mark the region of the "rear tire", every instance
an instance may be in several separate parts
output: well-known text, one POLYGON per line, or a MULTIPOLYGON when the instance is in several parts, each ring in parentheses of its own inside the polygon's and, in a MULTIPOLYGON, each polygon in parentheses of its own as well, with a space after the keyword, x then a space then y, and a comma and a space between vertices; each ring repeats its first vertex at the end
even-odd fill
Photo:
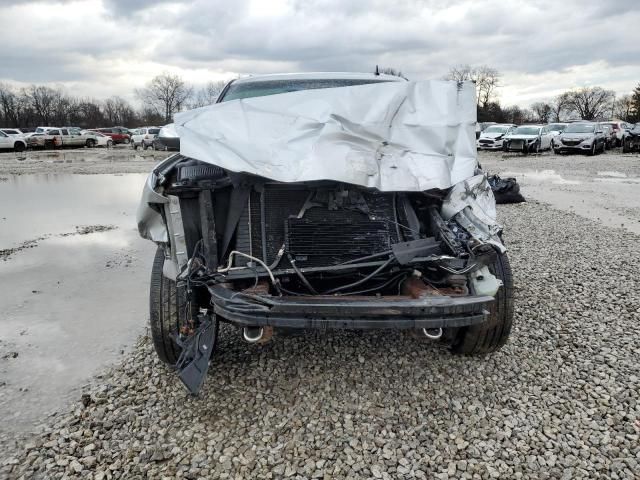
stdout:
POLYGON ((20 142, 16 142, 14 145, 14 151, 17 152, 22 152, 26 149, 26 145, 24 143, 20 142))
POLYGON ((623 142, 622 145, 622 152, 625 153, 629 153, 630 151, 630 142, 623 142))
POLYGON ((108 149, 113 147, 113 142, 110 140, 108 140, 106 144, 106 146, 108 149))
POLYGON ((95 141, 91 139, 87 139, 85 143, 86 147, 89 148, 93 148, 95 145, 95 141))
POLYGON ((451 347, 452 352, 456 354, 473 355, 479 355, 493 352, 499 349, 506 343, 512 328, 514 314, 513 295, 513 279, 509 261, 506 254, 498 254, 494 263, 488 267, 494 275, 504 283, 496 293, 495 300, 490 307, 490 315, 486 322, 476 325, 456 329, 451 347))
POLYGON ((174 339, 179 332, 180 326, 188 320, 189 311, 185 287, 178 287, 175 282, 165 277, 162 272, 165 257, 163 247, 158 247, 153 263, 151 276, 150 293, 150 318, 151 334, 155 350, 161 361, 172 365, 176 363, 181 353, 181 348, 176 343, 174 339))

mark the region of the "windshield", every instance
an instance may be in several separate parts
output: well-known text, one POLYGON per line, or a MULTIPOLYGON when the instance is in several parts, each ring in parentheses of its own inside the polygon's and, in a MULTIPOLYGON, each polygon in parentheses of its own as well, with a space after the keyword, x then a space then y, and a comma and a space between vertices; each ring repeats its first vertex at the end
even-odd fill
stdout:
POLYGON ((520 126, 522 127, 517 127, 515 131, 514 132, 515 135, 538 135, 540 130, 540 127, 525 126, 520 126))
POLYGON ((303 90, 329 88, 353 86, 375 83, 387 82, 389 80, 359 79, 290 79, 288 80, 275 80, 259 81, 243 83, 232 83, 229 87, 221 101, 226 101, 238 99, 271 95, 303 90))
POLYGON ((489 133, 504 133, 508 131, 509 127, 503 126, 492 126, 484 130, 484 132, 489 133))
POLYGON ((153 129, 149 129, 148 132, 150 134, 158 134, 160 130, 159 128, 151 128, 153 129))
POLYGON ((565 130, 567 126, 568 125, 560 124, 550 124, 549 126, 549 130, 552 131, 557 131, 561 132, 565 130))
POLYGON ((572 124, 567 126, 567 128, 563 131, 566 133, 593 133, 595 128, 595 125, 591 124, 572 124))

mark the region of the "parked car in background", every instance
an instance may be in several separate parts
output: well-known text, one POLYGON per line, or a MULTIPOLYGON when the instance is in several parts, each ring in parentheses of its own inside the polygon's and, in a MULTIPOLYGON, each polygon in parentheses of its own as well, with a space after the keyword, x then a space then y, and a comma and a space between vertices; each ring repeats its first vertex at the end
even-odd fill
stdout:
POLYGON ((481 133, 479 138, 477 141, 477 148, 480 150, 484 149, 491 150, 499 150, 503 148, 504 137, 513 131, 517 126, 513 124, 496 124, 488 127, 481 133))
POLYGON ((503 151, 517 151, 525 153, 537 153, 542 150, 547 150, 551 149, 551 141, 552 137, 548 125, 523 125, 517 127, 504 138, 503 151))
POLYGON ((604 152, 606 145, 606 139, 602 127, 599 123, 589 122, 577 122, 569 124, 559 138, 558 146, 555 151, 559 154, 581 152, 593 155, 599 152, 604 152))
POLYGON ((180 151, 180 139, 175 129, 174 123, 163 126, 160 130, 157 136, 153 142, 153 146, 154 150, 169 151, 180 151))
POLYGON ((96 131, 104 134, 111 137, 114 144, 130 144, 130 136, 128 130, 118 127, 111 127, 109 128, 101 128, 91 130, 96 131))
POLYGON ((548 126, 551 137, 551 145, 552 149, 555 149, 556 143, 556 139, 564 130, 568 124, 564 123, 556 122, 558 123, 550 123, 548 126))
POLYGON ((617 138, 616 133, 611 125, 604 123, 606 124, 600 124, 604 134, 605 138, 605 149, 610 149, 617 146, 617 138))
POLYGON ((626 129, 623 135, 622 142, 622 149, 623 153, 628 153, 634 151, 640 151, 640 123, 636 123, 636 124, 626 129))
POLYGON ((0 130, 0 149, 10 149, 15 151, 20 152, 25 150, 27 146, 25 139, 21 137, 7 134, 0 130))
POLYGON ((160 127, 144 127, 134 130, 131 139, 131 143, 134 149, 141 147, 145 150, 148 148, 153 147, 153 142, 158 135, 160 131, 160 127))
POLYGON ((606 125, 611 126, 615 134, 616 140, 616 146, 622 145, 622 139, 625 129, 629 127, 625 122, 619 121, 612 121, 608 122, 603 122, 602 125, 606 125))
POLYGON ((9 136, 14 137, 24 138, 24 134, 20 129, 14 128, 0 128, 0 132, 1 132, 9 136))
POLYGON ((35 148, 40 147, 44 148, 67 147, 96 147, 97 141, 93 131, 83 131, 78 128, 39 127, 37 132, 27 138, 28 146, 35 148))
POLYGON ((100 147, 111 148, 113 145, 113 141, 111 137, 102 133, 87 130, 83 130, 82 133, 88 137, 95 139, 95 145, 93 146, 100 147))
POLYGON ((496 125, 496 122, 479 122, 477 123, 476 124, 476 139, 478 139, 483 131, 485 130, 492 125, 496 125))

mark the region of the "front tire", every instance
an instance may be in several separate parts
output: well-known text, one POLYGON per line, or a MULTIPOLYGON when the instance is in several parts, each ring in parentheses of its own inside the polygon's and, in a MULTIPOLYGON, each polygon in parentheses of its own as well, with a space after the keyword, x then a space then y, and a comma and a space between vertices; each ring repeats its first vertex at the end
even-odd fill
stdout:
POLYGON ((591 148, 588 153, 591 156, 595 156, 596 154, 596 142, 594 141, 591 148))
POLYGON ((85 143, 86 147, 89 148, 93 148, 95 145, 95 141, 91 139, 87 139, 85 143))
POLYGON ((20 142, 16 142, 14 145, 14 151, 17 152, 22 152, 26 149, 26 145, 24 143, 20 142))
POLYGON ((497 254, 496 259, 489 269, 503 284, 495 295, 495 300, 490 307, 490 314, 488 320, 483 323, 460 328, 455 330, 451 349, 453 353, 467 355, 479 355, 493 352, 499 349, 506 343, 512 328, 514 314, 513 295, 513 279, 509 261, 506 254, 497 254))
POLYGON ((130 139, 129 138, 125 138, 123 142, 125 145, 130 143, 130 139))
POLYGON ((106 144, 106 148, 109 149, 113 147, 113 142, 110 140, 108 140, 106 144))
POLYGON ((176 283, 164 276, 162 272, 165 257, 163 247, 158 247, 152 268, 150 290, 150 320, 151 334, 155 351, 162 362, 173 365, 177 362, 182 349, 176 343, 174 339, 179 332, 180 327, 188 320, 190 309, 187 302, 186 291, 185 287, 178 287, 176 283))

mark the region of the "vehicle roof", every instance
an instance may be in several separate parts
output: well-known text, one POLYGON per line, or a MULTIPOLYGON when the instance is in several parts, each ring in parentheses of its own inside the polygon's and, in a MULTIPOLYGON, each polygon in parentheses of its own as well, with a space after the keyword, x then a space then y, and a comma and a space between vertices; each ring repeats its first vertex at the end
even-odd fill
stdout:
POLYGON ((495 124, 488 125, 488 127, 505 126, 515 126, 515 124, 511 123, 493 123, 495 124))
POLYGON ((310 80, 327 79, 350 80, 372 80, 401 81, 406 81, 405 79, 394 75, 382 74, 376 75, 372 73, 338 72, 305 72, 303 73, 285 73, 271 74, 253 75, 240 78, 233 81, 233 83, 248 83, 275 80, 310 80))

